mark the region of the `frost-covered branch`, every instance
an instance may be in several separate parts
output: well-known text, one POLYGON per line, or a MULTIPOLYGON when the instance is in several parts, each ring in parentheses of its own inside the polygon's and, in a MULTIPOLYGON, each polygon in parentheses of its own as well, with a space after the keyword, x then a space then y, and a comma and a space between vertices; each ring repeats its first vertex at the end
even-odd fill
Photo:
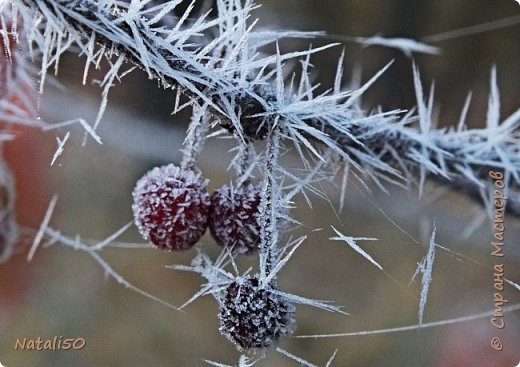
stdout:
MULTIPOLYGON (((86 57, 85 78, 90 64, 98 67, 103 58, 114 54, 121 55, 106 76, 105 91, 124 73, 121 57, 144 70, 164 87, 173 88, 192 99, 190 103, 205 104, 221 125, 244 140, 264 139, 275 121, 284 120, 283 137, 318 154, 316 143, 334 151, 350 166, 366 173, 380 185, 382 180, 405 185, 415 181, 421 189, 425 177, 432 177, 441 183, 472 185, 485 189, 487 172, 491 169, 503 170, 513 190, 518 190, 520 169, 518 126, 520 110, 498 125, 497 104, 490 104, 491 119, 485 129, 468 130, 463 123, 457 130, 434 129, 432 118, 433 95, 425 102, 417 70, 415 74, 419 116, 401 111, 367 112, 359 107, 359 98, 376 80, 386 68, 378 73, 359 89, 351 91, 341 89, 342 68, 339 64, 334 88, 322 94, 316 94, 316 86, 310 83, 310 55, 335 44, 301 52, 267 55, 261 54, 261 47, 285 36, 291 37, 293 32, 274 34, 253 31, 255 21, 249 21, 251 12, 256 6, 252 1, 240 2, 217 1, 218 18, 210 19, 207 13, 193 21, 188 19, 192 11, 191 6, 175 24, 166 16, 181 2, 168 2, 154 6, 147 1, 38 0, 17 0, 27 20, 37 24, 30 37, 42 54, 42 85, 48 66, 57 65, 60 55, 75 44, 86 57), (288 61, 303 57, 299 86, 295 86, 296 72, 284 93, 279 92, 278 74, 288 61)), ((512 201, 508 211, 520 215, 517 203, 512 201)), ((499 94, 493 89, 491 103, 499 94)))
MULTIPOLYGON (((48 244, 51 245, 57 243, 69 248, 88 254, 103 270, 106 277, 111 278, 124 287, 153 301, 161 304, 171 309, 180 311, 180 309, 168 302, 154 295, 149 293, 126 280, 123 276, 113 269, 110 265, 99 253, 126 230, 130 225, 126 225, 106 239, 91 246, 83 243, 78 235, 74 238, 67 237, 60 232, 48 227, 45 222, 49 219, 46 217, 41 227, 48 238, 48 244)), ((55 203, 54 199, 48 208, 51 209, 55 203)))
MULTIPOLYGON (((324 338, 349 337, 358 336, 365 336, 382 334, 395 333, 409 331, 414 331, 436 327, 449 325, 484 319, 493 316, 495 309, 483 312, 460 317, 425 323, 420 323, 413 325, 404 326, 384 329, 359 331, 333 334, 311 335, 298 335, 293 338, 309 338, 313 339, 324 338)), ((520 309, 520 304, 515 304, 514 305, 503 307, 503 313, 518 312, 520 309)))

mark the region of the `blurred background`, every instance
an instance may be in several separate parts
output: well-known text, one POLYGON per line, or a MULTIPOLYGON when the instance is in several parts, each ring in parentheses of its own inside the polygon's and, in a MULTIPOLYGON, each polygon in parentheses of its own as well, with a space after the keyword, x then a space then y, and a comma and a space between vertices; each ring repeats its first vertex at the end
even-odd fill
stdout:
MULTIPOLYGON (((90 240, 102 240, 132 220, 130 194, 137 179, 151 167, 179 160, 189 114, 171 115, 175 95, 161 89, 137 70, 111 91, 109 107, 99 129, 104 145, 89 141, 84 147, 81 127, 73 128, 63 155, 50 167, 57 137, 62 138, 69 129, 46 132, 27 130, 5 148, 8 161, 16 175, 18 190, 17 213, 24 235, 11 260, 0 266, 0 362, 7 366, 204 366, 204 359, 231 365, 237 363, 239 353, 218 331, 217 304, 210 296, 198 300, 180 313, 132 292, 104 276, 102 269, 87 254, 57 245, 39 249, 31 264, 26 261, 27 251, 53 194, 60 195, 50 226, 70 236, 90 240), (14 351, 16 339, 59 336, 86 339, 86 347, 80 351, 14 351)), ((307 307, 297 307, 297 335, 340 333, 416 325, 421 281, 408 285, 418 263, 424 257, 434 221, 437 228, 436 242, 475 261, 438 250, 424 320, 428 322, 460 317, 493 309, 493 265, 498 262, 490 254, 491 226, 482 208, 462 195, 430 184, 422 198, 415 192, 390 187, 387 195, 374 188, 372 197, 352 183, 348 189, 344 211, 338 214, 339 190, 331 185, 323 187, 331 202, 314 197, 312 211, 300 197, 293 215, 304 224, 293 232, 308 234, 308 239, 280 274, 280 289, 306 297, 333 300, 352 316, 335 315, 307 307), (379 238, 360 245, 384 267, 387 276, 341 242, 330 241, 331 225, 349 236, 379 238)), ((279 346, 321 367, 337 348, 334 366, 482 366, 513 367, 520 361, 520 314, 507 313, 505 330, 495 330, 488 318, 422 330, 366 336, 314 339, 285 338, 279 346), (492 336, 499 336, 505 345, 502 352, 493 351, 489 344, 492 336)), ((421 39, 458 29, 520 15, 520 7, 513 1, 358 1, 264 0, 256 13, 261 27, 272 29, 321 30, 333 35, 405 37, 421 39)), ((484 127, 491 67, 496 64, 504 119, 520 107, 517 88, 520 83, 520 25, 433 43, 442 49, 441 56, 416 55, 425 88, 434 80, 439 126, 455 126, 469 90, 474 94, 467 118, 472 128, 484 127)), ((199 290, 200 276, 167 270, 164 265, 189 263, 195 252, 165 253, 149 249, 114 249, 104 250, 101 255, 131 283, 174 304, 181 305, 199 290)), ((364 96, 364 107, 409 108, 415 105, 411 60, 396 50, 345 43, 345 84, 351 81, 353 70, 359 70, 364 82, 393 58, 396 62, 364 96)), ((61 62, 58 80, 64 88, 49 87, 41 98, 42 116, 51 122, 79 117, 94 120, 101 97, 98 85, 81 86, 83 60, 72 54, 61 62)), ((228 170, 232 141, 210 138, 198 164, 214 189, 234 178, 228 170)), ((520 219, 506 218, 505 277, 520 283, 520 219)), ((332 83, 341 46, 314 56, 315 77, 326 89, 332 83)), ((299 364, 271 350, 258 366, 294 366, 299 364)), ((308 48, 309 40, 282 41, 283 50, 308 48)), ((201 241, 214 258, 220 251, 208 235, 201 241)), ((119 240, 130 242, 142 242, 133 226, 119 240)), ((503 294, 513 304, 520 302, 519 291, 507 287, 503 294)), ((313 47, 336 39, 312 39, 313 47)), ((245 259, 242 266, 254 264, 255 259, 245 259)), ((91 75, 101 79, 102 71, 91 75)))

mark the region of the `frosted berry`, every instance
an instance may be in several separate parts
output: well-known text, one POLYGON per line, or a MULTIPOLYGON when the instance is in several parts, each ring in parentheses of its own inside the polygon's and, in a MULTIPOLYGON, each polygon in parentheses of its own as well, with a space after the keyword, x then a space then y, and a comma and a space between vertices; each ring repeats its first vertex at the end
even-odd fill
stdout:
POLYGON ((237 188, 230 186, 224 186, 215 191, 210 198, 211 204, 209 218, 209 226, 212 236, 219 245, 233 250, 234 252, 244 254, 251 254, 257 252, 260 242, 260 230, 259 209, 261 197, 261 188, 250 184, 246 184, 237 188))
POLYGON ((192 171, 183 169, 171 164, 152 169, 139 179, 133 192, 133 203, 132 208, 136 226, 143 237, 159 248, 166 250, 185 250, 194 246, 204 233, 207 226, 209 207, 209 195, 206 189, 206 181, 192 171))
POLYGON ((290 335, 294 329, 294 317, 295 307, 282 296, 274 292, 273 286, 261 287, 257 277, 247 277, 249 278, 238 279, 229 285, 221 292, 219 300, 219 307, 220 332, 236 345, 239 350, 248 351, 268 348, 278 341, 280 337, 290 335))

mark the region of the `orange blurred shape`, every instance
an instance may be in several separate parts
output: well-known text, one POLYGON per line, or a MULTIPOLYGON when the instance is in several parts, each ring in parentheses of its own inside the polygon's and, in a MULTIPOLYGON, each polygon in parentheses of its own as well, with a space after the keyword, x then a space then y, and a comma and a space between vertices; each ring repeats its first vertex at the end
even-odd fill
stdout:
MULTIPOLYGON (((21 300, 32 278, 31 264, 27 263, 26 257, 28 249, 27 243, 32 240, 27 235, 27 228, 37 229, 44 215, 51 196, 47 170, 53 147, 53 142, 44 136, 40 128, 26 126, 0 121, 0 131, 12 133, 16 137, 11 141, 1 143, 3 152, 3 158, 13 175, 15 183, 15 192, 6 195, 15 195, 15 216, 19 231, 19 239, 14 248, 12 256, 5 262, 0 264, 0 313, 12 308, 21 300)), ((9 37, 11 53, 7 53, 3 38, 0 36, 0 99, 5 99, 18 108, 33 115, 36 110, 36 93, 31 85, 19 85, 17 78, 17 68, 22 65, 19 59, 19 48, 13 46, 13 38, 9 37), (24 98, 20 98, 19 93, 24 93, 24 98), (33 106, 26 105, 28 100, 33 106)))

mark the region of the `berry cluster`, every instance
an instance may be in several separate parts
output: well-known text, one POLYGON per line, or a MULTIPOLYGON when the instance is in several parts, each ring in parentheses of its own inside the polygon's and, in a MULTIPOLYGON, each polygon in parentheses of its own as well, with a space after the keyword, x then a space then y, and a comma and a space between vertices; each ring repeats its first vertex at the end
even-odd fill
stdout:
POLYGON ((261 190, 252 184, 245 184, 237 188, 230 186, 224 186, 215 191, 210 197, 206 189, 207 183, 191 170, 185 169, 170 164, 165 166, 157 167, 148 172, 138 181, 133 193, 133 210, 136 226, 143 237, 159 248, 166 250, 187 250, 199 241, 209 224, 211 234, 219 245, 239 254, 253 254, 259 249, 260 237, 259 210, 261 190))
MULTIPOLYGON (((219 246, 229 249, 233 254, 252 254, 258 251, 261 240, 260 208, 261 198, 261 188, 248 182, 236 187, 231 185, 219 188, 210 196, 207 190, 207 182, 191 169, 170 164, 152 169, 139 179, 133 192, 133 210, 136 226, 143 237, 159 248, 165 250, 188 250, 196 244, 209 226, 211 234, 219 246)), ((294 328, 294 319, 295 307, 287 298, 280 294, 273 283, 265 285, 256 277, 239 277, 218 292, 220 332, 236 345, 240 351, 254 351, 268 348, 277 342, 280 337, 291 334, 294 328)))
POLYGON ((282 296, 276 293, 274 286, 261 287, 257 277, 240 278, 228 285, 220 294, 219 307, 220 332, 236 345, 239 350, 249 351, 267 348, 278 341, 280 337, 292 334, 294 327, 294 319, 295 307, 282 296))

